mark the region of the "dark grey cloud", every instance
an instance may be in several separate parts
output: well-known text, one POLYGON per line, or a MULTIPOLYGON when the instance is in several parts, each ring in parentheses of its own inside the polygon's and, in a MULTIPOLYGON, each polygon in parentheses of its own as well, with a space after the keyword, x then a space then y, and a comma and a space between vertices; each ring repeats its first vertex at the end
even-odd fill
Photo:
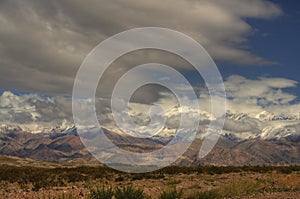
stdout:
MULTIPOLYGON (((2 0, 0 4, 0 84, 2 88, 11 88, 49 93, 71 93, 73 81, 80 64, 93 47, 106 38, 121 31, 136 27, 151 26, 165 27, 181 31, 194 38, 202 44, 216 60, 227 61, 235 63, 261 65, 274 63, 248 51, 245 47, 248 35, 253 33, 254 29, 246 22, 245 18, 271 19, 282 14, 281 9, 271 2, 262 0, 203 0, 199 1, 187 0, 180 1, 170 0, 163 1, 155 0, 150 1, 132 0, 118 0, 114 1, 104 0, 89 0, 85 1, 75 0, 61 0, 44 1, 30 0, 26 1, 18 0, 2 0)), ((122 62, 117 69, 108 74, 109 80, 113 79, 115 74, 124 71, 122 62)), ((184 69, 185 65, 173 62, 176 68, 184 69)), ((132 58, 127 58, 127 63, 135 63, 132 58)), ((151 58, 157 57, 155 53, 146 55, 151 58)))

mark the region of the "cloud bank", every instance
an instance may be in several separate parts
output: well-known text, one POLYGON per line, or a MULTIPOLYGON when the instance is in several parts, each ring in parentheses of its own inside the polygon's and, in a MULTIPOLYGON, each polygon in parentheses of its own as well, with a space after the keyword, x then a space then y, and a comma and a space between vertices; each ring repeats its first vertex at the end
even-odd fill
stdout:
MULTIPOLYGON (((224 129, 225 133, 247 134, 247 136, 260 135, 264 133, 268 136, 272 136, 279 132, 284 133, 287 135, 292 132, 296 133, 300 122, 300 104, 297 100, 296 96, 289 93, 284 89, 297 86, 297 82, 289 79, 279 78, 268 78, 264 77, 256 79, 248 79, 242 76, 232 75, 224 82, 227 93, 227 114, 224 129)), ((48 131, 57 126, 65 126, 72 127, 73 121, 71 106, 71 98, 59 96, 51 97, 46 97, 35 94, 24 94, 18 95, 6 90, 0 97, 0 114, 2 124, 15 124, 30 129, 31 128, 36 132, 45 130, 48 131)), ((185 117, 197 117, 200 112, 200 126, 207 125, 210 120, 215 118, 210 113, 210 98, 205 88, 199 89, 200 95, 199 100, 200 110, 192 110, 187 107, 178 107, 176 99, 168 93, 161 93, 162 97, 155 103, 160 105, 164 110, 164 115, 153 115, 159 119, 166 117, 167 119, 165 128, 162 133, 166 134, 170 133, 174 133, 179 124, 181 113, 185 113, 185 117)), ((146 125, 150 122, 149 113, 151 105, 142 103, 132 102, 130 105, 130 115, 135 123, 141 126, 139 130, 147 133, 148 129, 146 125)), ((96 102, 97 115, 101 125, 110 128, 117 129, 112 116, 110 108, 110 99, 99 98, 96 102)), ((117 114, 125 114, 122 111, 117 114)))
MULTIPOLYGON (((251 64, 258 65, 273 64, 273 60, 267 60, 252 52, 247 43, 249 35, 255 34, 256 28, 252 26, 245 20, 249 18, 268 20, 281 16, 282 11, 279 7, 270 1, 260 0, 202 0, 198 1, 188 0, 177 1, 173 0, 160 1, 156 0, 149 1, 133 0, 119 0, 113 1, 105 0, 95 1, 65 0, 41 1, 31 0, 27 1, 15 0, 2 0, 0 4, 0 61, 1 74, 0 79, 1 88, 13 88, 21 90, 29 90, 47 93, 71 93, 74 78, 77 70, 86 55, 101 41, 112 35, 131 28, 149 26, 159 26, 178 30, 192 37, 203 45, 215 60, 224 61, 240 64, 251 64)), ((124 64, 122 61, 118 67, 112 70, 108 75, 109 79, 115 79, 124 64)), ((156 53, 145 56, 142 60, 155 59, 156 53)), ((175 67, 188 70, 184 65, 174 63, 175 67)), ((123 62, 136 63, 130 57, 123 62)))

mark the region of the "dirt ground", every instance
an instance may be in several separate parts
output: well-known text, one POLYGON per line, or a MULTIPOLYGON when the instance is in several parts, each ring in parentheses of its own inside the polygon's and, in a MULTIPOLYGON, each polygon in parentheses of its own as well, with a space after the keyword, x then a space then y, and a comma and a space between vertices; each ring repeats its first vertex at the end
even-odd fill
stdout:
MULTIPOLYGON (((99 186, 116 188, 131 185, 135 188, 143 189, 144 193, 150 196, 154 199, 158 198, 162 191, 167 191, 172 189, 183 190, 183 198, 187 198, 195 193, 216 189, 233 184, 233 186, 241 184, 244 182, 260 182, 260 186, 264 186, 256 193, 251 193, 250 195, 246 195, 226 198, 240 198, 244 199, 248 198, 255 199, 261 199, 265 198, 272 199, 296 199, 300 198, 300 173, 283 174, 281 173, 269 173, 265 174, 246 172, 241 173, 219 174, 216 175, 202 174, 199 175, 195 173, 191 174, 166 175, 160 179, 141 179, 137 180, 127 179, 125 175, 120 181, 120 176, 117 175, 113 178, 87 182, 78 182, 62 187, 52 187, 48 189, 42 189, 38 191, 32 191, 30 185, 20 185, 16 183, 0 182, 0 198, 28 199, 53 198, 69 198, 70 195, 73 198, 87 198, 90 192, 90 189, 99 186)), ((239 187, 232 187, 232 189, 240 189, 239 187)), ((243 189, 247 189, 247 187, 240 187, 243 189)), ((251 186, 246 183, 246 186, 251 186)))

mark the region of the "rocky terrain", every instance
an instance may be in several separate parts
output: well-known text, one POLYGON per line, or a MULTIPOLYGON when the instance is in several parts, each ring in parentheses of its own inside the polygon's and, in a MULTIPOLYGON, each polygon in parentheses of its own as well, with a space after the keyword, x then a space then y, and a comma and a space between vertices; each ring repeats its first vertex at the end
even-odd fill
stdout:
MULTIPOLYGON (((278 139, 261 139, 257 138, 241 140, 232 138, 226 135, 222 135, 213 150, 203 159, 198 159, 198 154, 201 143, 201 139, 196 139, 182 157, 177 160, 176 164, 189 166, 190 165, 204 164, 225 165, 300 165, 300 139, 296 136, 289 136, 278 139)), ((82 162, 97 162, 88 152, 82 143, 76 131, 75 127, 63 132, 40 133, 36 134, 25 132, 20 129, 13 129, 4 133, 0 133, 0 154, 24 158, 28 158, 42 161, 67 162, 77 161, 82 162)), ((160 139, 156 137, 155 139, 147 138, 144 139, 121 135, 105 130, 106 134, 113 143, 126 150, 137 152, 145 152, 159 149, 165 145, 172 137, 168 139, 164 138, 160 139)))

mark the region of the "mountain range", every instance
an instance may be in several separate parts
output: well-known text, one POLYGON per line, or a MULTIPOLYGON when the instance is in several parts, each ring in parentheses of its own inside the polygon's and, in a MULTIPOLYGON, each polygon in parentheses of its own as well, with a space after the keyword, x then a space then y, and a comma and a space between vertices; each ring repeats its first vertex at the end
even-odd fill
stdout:
MULTIPOLYGON (((245 115, 236 115, 227 113, 224 131, 214 149, 205 157, 199 160, 198 154, 202 141, 201 137, 198 137, 184 154, 173 164, 189 166, 201 164, 204 165, 208 164, 219 165, 300 165, 300 135, 292 132, 296 131, 297 124, 281 126, 276 128, 272 127, 273 131, 268 131, 267 136, 259 136, 252 133, 247 133, 248 137, 238 136, 237 132, 229 131, 232 127, 241 123, 250 124, 255 120, 260 121, 245 115), (234 125, 230 123, 235 121, 234 125)), ((0 154, 50 162, 70 162, 97 163, 97 161, 87 150, 82 143, 75 127, 61 130, 63 128, 53 128, 51 132, 39 133, 35 133, 27 132, 18 126, 6 125, 2 125, 0 131, 0 154)), ((156 150, 163 147, 173 138, 173 136, 165 137, 156 136, 152 138, 137 138, 117 133, 104 128, 105 135, 115 144, 125 150, 136 152, 144 152, 156 150)), ((268 117, 268 121, 279 121, 284 122, 295 121, 288 118, 268 117)), ((259 125, 256 131, 259 132, 259 125)))

